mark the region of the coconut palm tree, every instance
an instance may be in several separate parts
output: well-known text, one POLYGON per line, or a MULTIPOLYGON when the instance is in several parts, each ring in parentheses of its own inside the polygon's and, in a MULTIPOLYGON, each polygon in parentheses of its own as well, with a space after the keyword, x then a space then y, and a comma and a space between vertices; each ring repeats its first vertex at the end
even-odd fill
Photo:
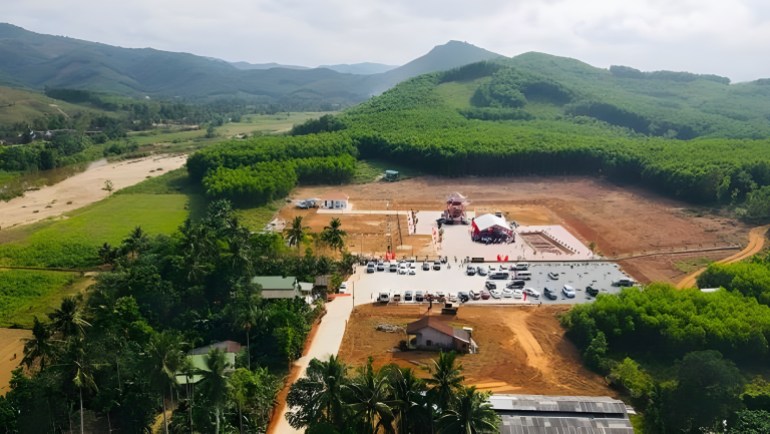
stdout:
POLYGON ((287 405, 295 410, 287 413, 286 417, 292 427, 298 429, 315 425, 319 423, 327 423, 341 431, 346 425, 345 420, 345 408, 342 401, 343 387, 346 383, 348 367, 339 361, 333 354, 326 363, 316 359, 311 360, 306 371, 306 377, 299 379, 291 388, 287 397, 287 405))
POLYGON ((48 314, 51 323, 51 327, 54 332, 59 332, 64 339, 75 336, 81 336, 85 333, 84 328, 90 325, 83 317, 79 308, 79 301, 74 297, 65 297, 62 301, 60 307, 53 312, 48 314))
POLYGON ((228 395, 228 379, 226 375, 228 370, 231 366, 227 361, 225 354, 221 349, 213 348, 205 358, 206 364, 206 369, 202 369, 197 373, 202 376, 200 384, 202 392, 214 409, 215 425, 215 434, 219 434, 220 430, 222 410, 226 402, 228 395))
POLYGON ((325 226, 321 234, 321 241, 328 246, 335 250, 342 252, 345 246, 345 242, 344 238, 348 235, 345 231, 341 229, 341 221, 337 218, 333 218, 328 226, 325 226))
POLYGON ((28 368, 37 362, 41 371, 45 369, 55 358, 56 350, 56 346, 52 343, 50 330, 35 316, 32 329, 33 337, 25 340, 22 363, 28 368))
POLYGON ((299 255, 299 250, 309 228, 309 227, 303 225, 303 216, 295 216, 290 226, 286 230, 286 236, 289 246, 296 246, 299 255))
POLYGON ((393 396, 397 403, 394 409, 398 433, 432 433, 433 420, 432 413, 425 395, 427 387, 424 381, 416 376, 412 368, 402 368, 394 367, 390 373, 390 380, 393 396))
POLYGON ((264 312, 260 309, 259 298, 252 286, 246 285, 238 290, 238 295, 232 303, 228 306, 232 320, 234 326, 244 330, 246 334, 247 358, 247 367, 251 370, 250 358, 251 360, 250 341, 250 331, 264 320, 264 312))
POLYGON ((147 358, 148 378, 151 384, 160 394, 162 404, 164 427, 164 432, 168 434, 168 421, 166 415, 166 390, 171 394, 174 387, 177 383, 175 374, 183 368, 185 360, 185 356, 181 349, 183 344, 180 334, 170 331, 165 331, 154 335, 150 340, 146 354, 147 358))
POLYGON ((448 409, 453 396, 462 389, 462 382, 465 378, 462 375, 462 365, 456 365, 456 352, 441 352, 437 360, 433 360, 433 367, 429 369, 431 377, 425 380, 430 387, 430 394, 434 402, 441 411, 448 409))
POLYGON ((344 400, 348 407, 353 413, 353 420, 360 421, 361 425, 359 432, 368 432, 375 434, 383 430, 387 433, 395 433, 393 425, 395 417, 392 409, 399 403, 393 398, 388 375, 388 369, 374 370, 372 366, 372 359, 370 358, 365 366, 358 371, 358 375, 348 384, 344 385, 345 395, 344 400))
POLYGON ((443 434, 471 434, 498 433, 499 429, 500 419, 488 401, 489 394, 476 391, 475 387, 462 388, 462 389, 456 396, 450 409, 444 411, 438 421, 438 433, 443 434))

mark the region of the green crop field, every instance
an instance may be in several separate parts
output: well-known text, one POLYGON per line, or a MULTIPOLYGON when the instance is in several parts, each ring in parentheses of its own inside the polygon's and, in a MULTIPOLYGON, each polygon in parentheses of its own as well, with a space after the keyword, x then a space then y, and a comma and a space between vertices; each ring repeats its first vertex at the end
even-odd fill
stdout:
POLYGON ((0 327, 16 326, 31 327, 35 314, 40 318, 57 306, 62 296, 74 282, 77 275, 73 273, 22 270, 0 270, 0 327))

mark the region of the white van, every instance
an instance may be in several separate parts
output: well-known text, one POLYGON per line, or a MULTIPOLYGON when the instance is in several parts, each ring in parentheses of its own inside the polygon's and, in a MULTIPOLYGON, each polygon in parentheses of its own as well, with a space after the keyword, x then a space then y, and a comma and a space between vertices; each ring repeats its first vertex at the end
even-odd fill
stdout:
POLYGON ((523 263, 517 263, 515 266, 515 270, 528 270, 529 268, 529 264, 527 263, 521 262, 523 263))
POLYGON ((531 272, 529 271, 517 271, 516 274, 516 279, 525 280, 531 280, 532 276, 531 272))

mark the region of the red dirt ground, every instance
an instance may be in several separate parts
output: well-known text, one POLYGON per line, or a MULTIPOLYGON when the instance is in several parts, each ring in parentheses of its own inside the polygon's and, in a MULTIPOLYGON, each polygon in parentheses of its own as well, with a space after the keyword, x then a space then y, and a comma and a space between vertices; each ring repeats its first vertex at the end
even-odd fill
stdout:
MULTIPOLYGON (((679 250, 746 245, 748 227, 733 219, 725 217, 633 187, 619 186, 595 178, 577 177, 478 178, 472 177, 451 179, 431 177, 420 177, 393 183, 376 183, 327 187, 303 187, 294 191, 293 198, 321 197, 331 191, 344 191, 357 210, 393 209, 398 210, 442 210, 446 195, 457 190, 470 199, 469 209, 481 213, 499 211, 506 213, 508 218, 523 224, 561 224, 586 244, 594 242, 599 253, 609 257, 623 256, 653 251, 664 253, 659 256, 625 260, 620 264, 642 283, 653 280, 678 281, 687 274, 676 266, 682 254, 670 252, 679 250)), ((348 248, 351 252, 383 254, 390 240, 385 235, 388 221, 384 215, 342 215, 343 228, 349 233, 348 248)), ((291 204, 279 211, 279 217, 289 220, 295 215, 306 215, 306 225, 318 233, 333 216, 294 208, 291 204)), ((413 248, 416 255, 430 254, 428 237, 404 235, 402 244, 407 245, 405 253, 413 248)), ((712 259, 729 256, 734 250, 693 255, 712 259)), ((395 232, 395 224, 391 222, 391 233, 395 232)), ((406 223, 402 218, 402 230, 406 223)))
MULTIPOLYGON (((556 315, 566 311, 568 307, 549 306, 529 307, 462 306, 455 318, 437 315, 455 327, 468 326, 473 328, 473 337, 480 349, 478 354, 460 356, 458 360, 463 366, 467 384, 498 393, 576 395, 617 395, 606 384, 603 378, 584 368, 577 350, 565 337, 556 315)), ((392 306, 364 305, 356 308, 351 317, 339 353, 342 360, 354 366, 361 366, 372 355, 376 368, 391 362, 403 367, 413 367, 422 376, 428 375, 420 366, 429 366, 437 353, 422 351, 399 352, 394 349, 406 334, 375 331, 376 325, 381 323, 402 325, 420 318, 426 312, 426 306, 392 306)))

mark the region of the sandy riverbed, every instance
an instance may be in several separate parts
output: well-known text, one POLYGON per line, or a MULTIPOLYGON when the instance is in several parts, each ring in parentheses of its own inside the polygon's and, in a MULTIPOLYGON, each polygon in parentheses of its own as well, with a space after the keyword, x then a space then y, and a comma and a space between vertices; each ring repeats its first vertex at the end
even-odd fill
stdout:
POLYGON ((53 217, 57 217, 65 213, 85 206, 105 198, 109 193, 104 190, 106 180, 110 180, 115 191, 138 183, 150 176, 157 176, 183 166, 187 160, 187 155, 162 155, 112 163, 102 160, 93 163, 83 172, 70 177, 52 186, 47 186, 35 191, 26 192, 23 197, 18 197, 6 202, 0 202, 0 229, 27 224, 53 217))

